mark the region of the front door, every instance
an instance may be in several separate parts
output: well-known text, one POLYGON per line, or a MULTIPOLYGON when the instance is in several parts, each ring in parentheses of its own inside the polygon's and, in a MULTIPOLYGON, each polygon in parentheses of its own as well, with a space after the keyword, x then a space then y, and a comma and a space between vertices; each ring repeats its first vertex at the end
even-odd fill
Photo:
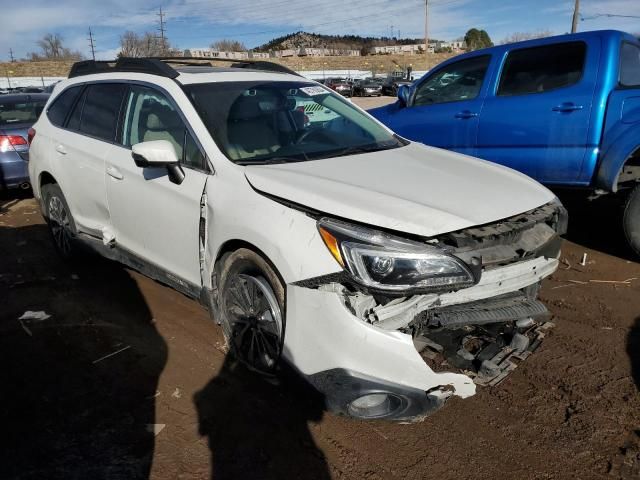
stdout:
POLYGON ((128 93, 123 121, 122 146, 115 147, 106 162, 107 194, 113 227, 113 235, 115 244, 169 274, 179 282, 199 287, 201 283, 199 260, 199 237, 200 203, 208 176, 205 158, 173 101, 160 91, 142 86, 133 86, 128 93), (172 182, 165 167, 140 168, 136 166, 131 154, 131 145, 151 140, 167 140, 173 145, 185 174, 184 182, 177 184, 172 182))
POLYGON ((404 137, 430 145, 470 154, 474 153, 479 117, 483 102, 485 78, 491 56, 483 55, 448 64, 429 75, 416 86, 416 90, 410 105, 389 115, 385 120, 389 127, 404 137))

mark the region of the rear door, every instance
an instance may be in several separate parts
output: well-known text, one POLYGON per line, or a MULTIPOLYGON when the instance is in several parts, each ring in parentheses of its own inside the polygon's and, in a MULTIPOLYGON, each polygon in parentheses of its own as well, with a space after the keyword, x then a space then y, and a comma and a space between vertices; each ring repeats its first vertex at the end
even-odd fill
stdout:
POLYGON ((176 104, 168 94, 154 88, 136 85, 132 87, 126 97, 120 145, 114 148, 105 165, 108 202, 112 219, 114 240, 117 246, 126 250, 172 276, 173 280, 185 286, 199 288, 201 284, 199 260, 199 239, 200 203, 208 176, 208 169, 204 154, 176 104), (137 167, 132 157, 131 145, 152 140, 167 140, 173 145, 185 175, 184 181, 179 185, 170 181, 166 167, 137 167))
POLYGON ((410 106, 398 110, 390 115, 385 121, 392 130, 407 138, 430 145, 470 154, 474 153, 479 117, 486 89, 485 80, 491 58, 490 54, 465 59, 446 65, 430 74, 418 84, 410 106))
POLYGON ((588 40, 551 44, 508 51, 494 88, 486 97, 480 117, 478 132, 478 156, 508 166, 525 173, 544 183, 569 184, 579 182, 583 161, 588 152, 597 148, 597 140, 591 131, 596 127, 590 126, 591 109, 594 95, 600 49, 600 38, 594 37, 588 40))
POLYGON ((52 145, 55 152, 56 160, 60 164, 56 171, 59 182, 67 200, 78 228, 86 233, 100 237, 109 231, 111 222, 107 202, 104 173, 105 169, 105 160, 115 145, 118 120, 127 85, 117 83, 95 83, 86 86, 74 106, 63 127, 56 129, 52 145))

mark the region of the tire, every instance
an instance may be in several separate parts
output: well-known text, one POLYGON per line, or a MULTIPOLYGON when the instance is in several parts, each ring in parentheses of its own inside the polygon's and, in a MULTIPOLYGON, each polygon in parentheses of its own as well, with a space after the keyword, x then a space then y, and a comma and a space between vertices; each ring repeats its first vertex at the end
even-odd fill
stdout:
POLYGON ((627 241, 636 254, 640 256, 640 185, 637 185, 628 196, 624 211, 623 220, 623 227, 627 241))
POLYGON ((78 255, 78 245, 76 241, 76 226, 67 202, 61 189, 57 184, 46 184, 41 188, 42 209, 50 231, 56 249, 61 256, 66 260, 70 260, 74 258, 78 255))
POLYGON ((217 265, 217 273, 219 281, 218 314, 231 353, 250 369, 266 375, 273 375, 278 365, 282 352, 285 329, 285 287, 273 267, 262 257, 250 249, 242 248, 222 256, 217 265))

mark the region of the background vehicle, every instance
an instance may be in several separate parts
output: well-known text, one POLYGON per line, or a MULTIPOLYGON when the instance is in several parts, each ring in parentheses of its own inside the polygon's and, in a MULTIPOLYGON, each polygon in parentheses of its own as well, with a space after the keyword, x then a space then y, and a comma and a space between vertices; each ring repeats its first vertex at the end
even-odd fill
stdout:
POLYGON ((626 204, 623 225, 629 244, 640 255, 640 72, 640 42, 631 35, 617 31, 595 31, 503 45, 455 57, 439 65, 412 86, 399 93, 400 100, 391 106, 374 109, 369 112, 406 138, 490 160, 521 171, 550 186, 581 188, 592 196, 620 192, 626 204))
POLYGON ((371 78, 368 78, 360 80, 356 80, 353 85, 353 96, 378 96, 382 95, 382 86, 381 82, 378 82, 371 78))
POLYGON ((157 59, 120 59, 113 64, 89 61, 76 63, 33 129, 29 173, 56 246, 62 255, 71 258, 80 243, 152 277, 203 303, 222 327, 232 353, 250 369, 272 375, 282 357, 323 394, 330 410, 360 418, 417 419, 440 408, 452 394, 465 398, 475 393, 475 384, 495 384, 516 367, 511 358, 523 359, 536 349, 548 325, 546 307, 536 299, 540 280, 555 271, 567 214, 551 192, 524 175, 499 166, 406 141, 342 97, 302 77, 278 71, 235 70, 190 65, 175 69, 157 59), (419 353, 438 344, 452 371, 441 371, 419 353))
POLYGON ((410 85, 411 81, 396 77, 390 76, 382 83, 381 88, 382 95, 391 96, 396 96, 398 92, 398 88, 402 85, 410 85))
POLYGON ((0 189, 15 188, 29 188, 28 164, 29 156, 28 131, 43 110, 49 96, 48 94, 10 94, 0 97, 0 189))
POLYGON ((348 81, 344 79, 340 78, 330 78, 325 81, 325 85, 340 94, 344 96, 349 97, 353 95, 353 88, 352 84, 348 81))

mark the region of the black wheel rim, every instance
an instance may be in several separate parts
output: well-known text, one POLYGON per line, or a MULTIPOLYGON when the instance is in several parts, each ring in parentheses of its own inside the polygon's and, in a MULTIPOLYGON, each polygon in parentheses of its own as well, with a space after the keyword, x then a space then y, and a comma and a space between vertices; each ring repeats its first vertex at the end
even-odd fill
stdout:
POLYGON ((229 279, 224 298, 224 306, 230 329, 229 340, 234 354, 242 361, 255 370, 266 373, 273 371, 281 354, 282 340, 282 314, 274 292, 268 282, 262 277, 243 274, 238 274, 229 279))
POLYGON ((62 201, 59 197, 54 195, 49 199, 48 210, 49 223, 56 247, 65 255, 69 255, 71 248, 71 232, 69 215, 62 201))

